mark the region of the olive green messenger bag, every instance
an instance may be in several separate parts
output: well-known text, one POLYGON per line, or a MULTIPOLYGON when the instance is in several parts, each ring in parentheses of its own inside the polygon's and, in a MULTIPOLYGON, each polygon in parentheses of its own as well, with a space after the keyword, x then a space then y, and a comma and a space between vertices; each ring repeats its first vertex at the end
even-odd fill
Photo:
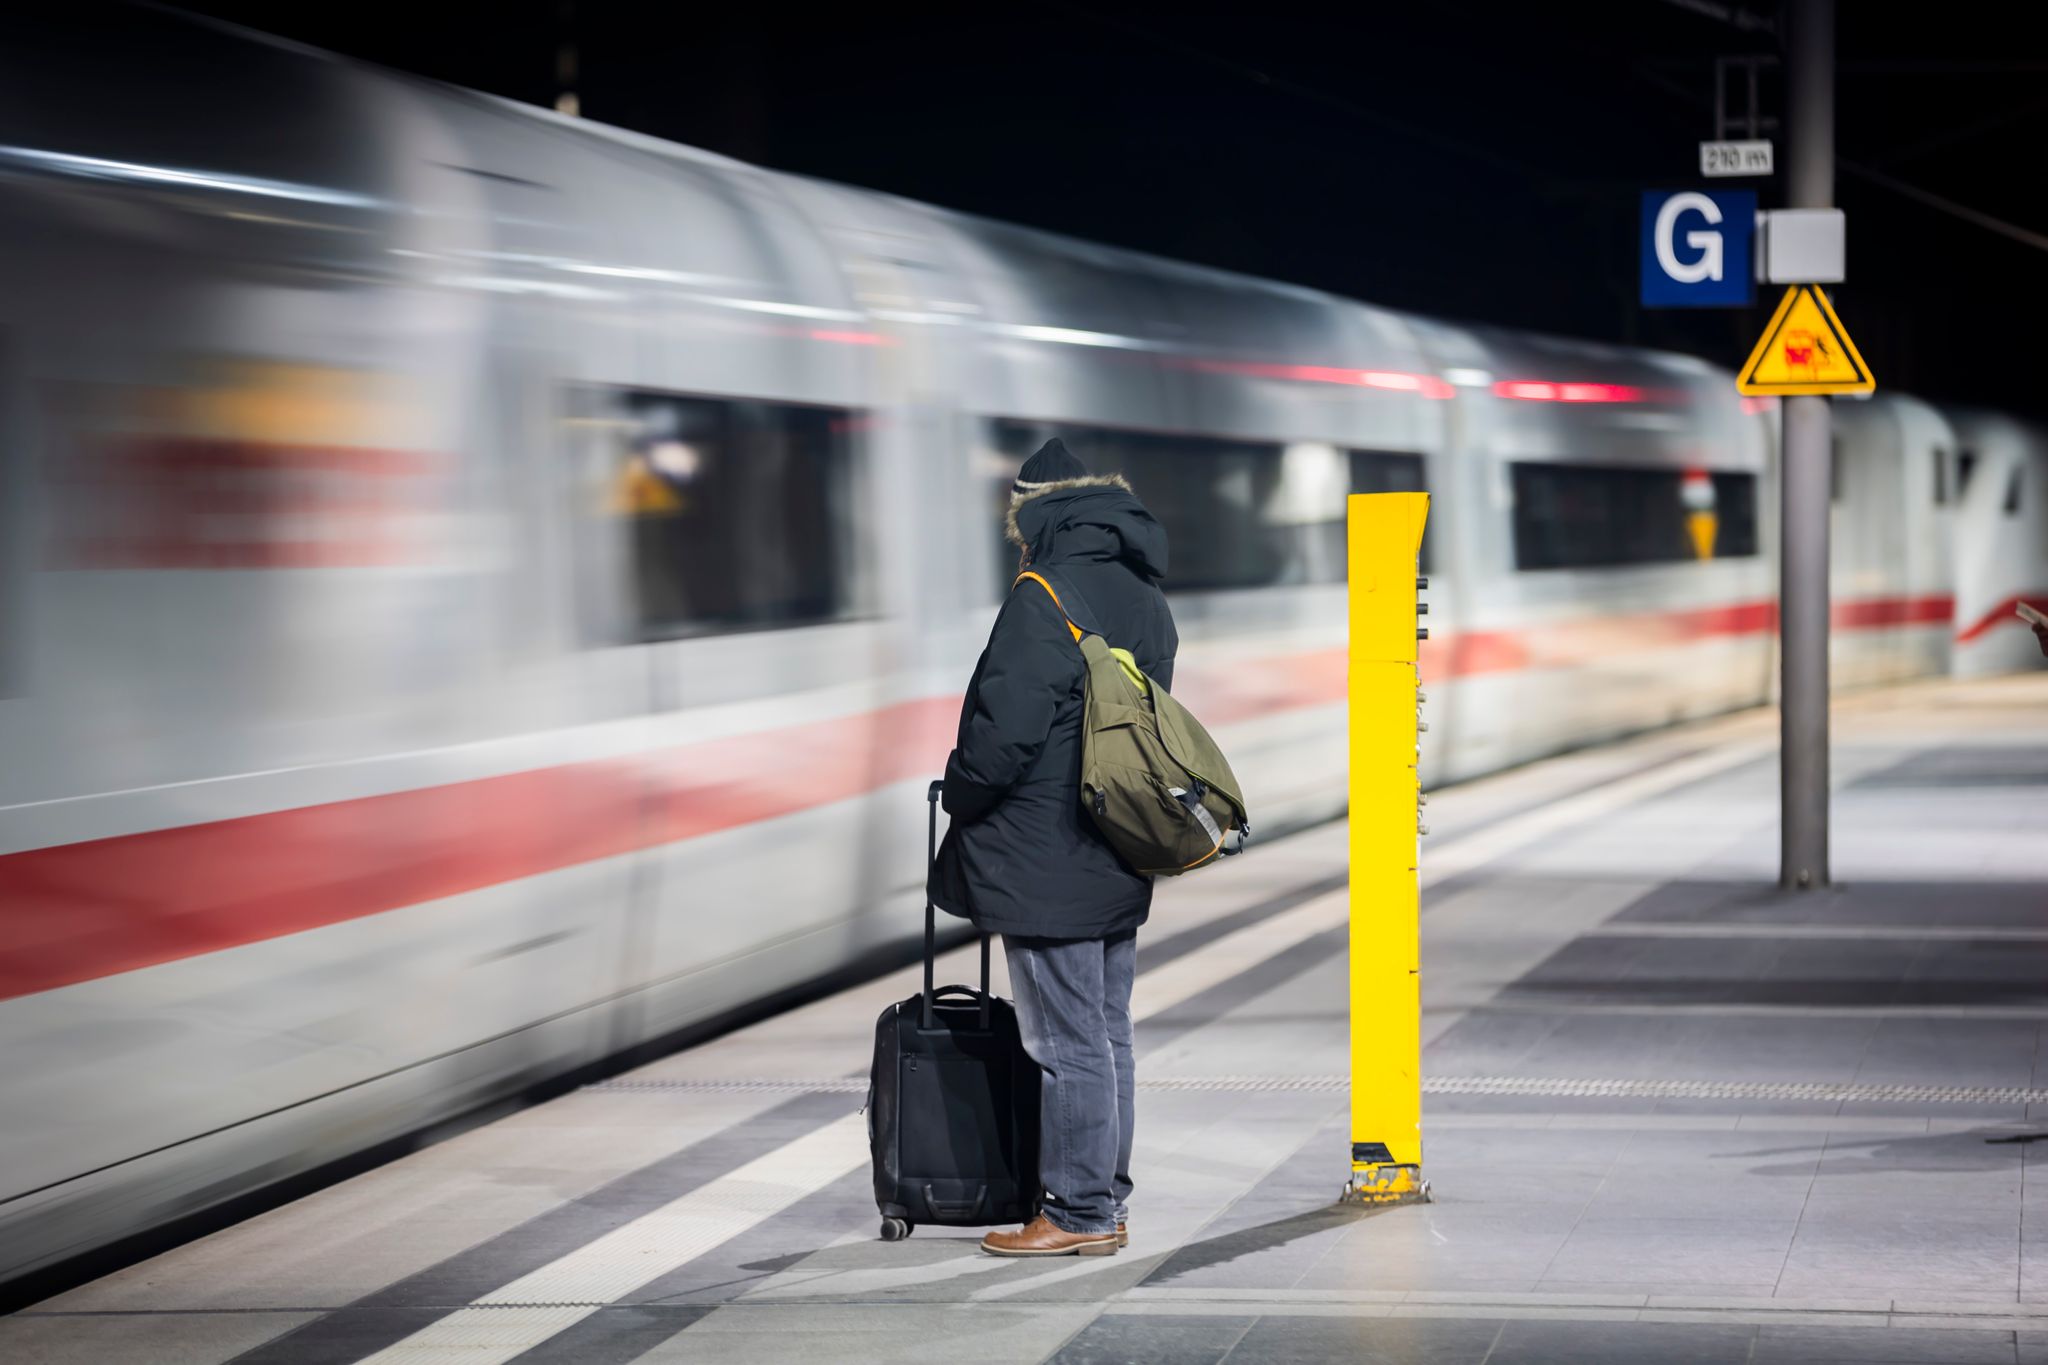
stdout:
POLYGON ((1081 763, 1081 798, 1098 829, 1132 869, 1147 876, 1177 876, 1241 851, 1251 832, 1241 789, 1219 746, 1189 711, 1142 672, 1129 650, 1111 647, 1101 634, 1078 625, 1050 581, 1028 570, 1017 577, 1012 588, 1028 579, 1047 591, 1067 624, 1087 664, 1081 763))

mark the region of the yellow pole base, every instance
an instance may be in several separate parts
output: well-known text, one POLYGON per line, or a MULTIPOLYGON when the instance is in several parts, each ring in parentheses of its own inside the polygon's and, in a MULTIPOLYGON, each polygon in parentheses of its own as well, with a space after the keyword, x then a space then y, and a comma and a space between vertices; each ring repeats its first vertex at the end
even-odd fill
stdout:
POLYGON ((1352 1177, 1345 1187, 1342 1201, 1376 1205, 1390 1205, 1430 1201, 1430 1185, 1422 1176, 1420 1165, 1386 1164, 1355 1164, 1352 1169, 1352 1177))

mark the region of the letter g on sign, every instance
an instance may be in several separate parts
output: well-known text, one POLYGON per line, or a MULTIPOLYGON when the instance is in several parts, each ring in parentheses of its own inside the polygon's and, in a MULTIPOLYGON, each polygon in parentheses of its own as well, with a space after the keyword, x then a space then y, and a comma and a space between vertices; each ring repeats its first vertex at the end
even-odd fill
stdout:
POLYGON ((1674 239, 1679 218, 1690 211, 1700 214, 1709 225, 1719 225, 1723 220, 1722 212, 1712 199, 1702 193, 1679 193, 1666 199, 1656 217, 1653 239, 1658 265, 1668 276, 1679 283, 1692 284, 1710 279, 1719 281, 1723 276, 1723 240, 1721 232, 1709 230, 1690 230, 1685 233, 1685 245, 1700 254, 1691 261, 1681 261, 1676 253, 1674 239))
POLYGON ((1756 192, 1686 189, 1643 190, 1639 198, 1638 265, 1641 304, 1646 307, 1742 307, 1754 302, 1752 243, 1756 219, 1756 192))

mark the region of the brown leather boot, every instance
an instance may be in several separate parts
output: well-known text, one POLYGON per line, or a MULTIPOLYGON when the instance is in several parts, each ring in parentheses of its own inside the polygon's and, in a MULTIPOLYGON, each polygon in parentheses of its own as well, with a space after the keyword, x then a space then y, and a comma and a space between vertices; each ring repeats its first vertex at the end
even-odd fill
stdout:
POLYGON ((1116 1226, 1116 1237, 1119 1248, 1127 1248, 1129 1244, 1129 1238, 1126 1222, 1119 1222, 1116 1226))
POLYGON ((1079 1234, 1066 1231, 1041 1214, 1017 1232, 991 1232, 983 1238, 981 1245, 984 1252, 1001 1257, 1043 1257, 1073 1255, 1114 1255, 1119 1245, 1116 1234, 1079 1234))

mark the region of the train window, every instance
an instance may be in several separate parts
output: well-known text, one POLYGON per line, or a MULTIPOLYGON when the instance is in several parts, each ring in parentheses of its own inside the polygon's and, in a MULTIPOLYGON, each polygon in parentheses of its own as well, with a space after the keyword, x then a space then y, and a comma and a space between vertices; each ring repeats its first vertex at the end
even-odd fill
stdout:
POLYGON ((1350 493, 1406 492, 1425 492, 1423 458, 1417 454, 1358 450, 1351 450, 1347 452, 1351 474, 1350 493))
POLYGON ((1734 558, 1757 555, 1756 476, 1742 472, 1718 472, 1702 482, 1677 469, 1517 462, 1510 466, 1514 497, 1513 530, 1517 570, 1536 570, 1686 562, 1705 557, 1734 558))
MULTIPOLYGON (((1422 456, 1410 453, 1350 450, 1325 442, 1268 442, 1136 432, 997 418, 989 427, 1001 470, 1012 470, 1046 439, 1059 435, 1096 473, 1122 473, 1168 532, 1171 550, 1167 587, 1177 590, 1208 590, 1341 582, 1345 576, 1345 496, 1351 492, 1422 491, 1425 480, 1422 456)), ((998 502, 1007 502, 1010 475, 1003 473, 996 484, 998 502)), ((1014 550, 999 549, 1003 574, 1014 569, 1014 550)))
MULTIPOLYGON (((1427 492, 1423 457, 1414 453, 1352 450, 1346 453, 1349 459, 1351 479, 1348 491, 1353 494, 1388 492, 1427 492)), ((1426 528, 1420 554, 1419 571, 1424 574, 1433 572, 1431 547, 1426 528)), ((1341 522, 1337 529, 1341 547, 1343 531, 1341 522)), ((1345 577, 1341 570, 1337 578, 1345 577)))
POLYGON ((2022 480, 2023 471, 2021 467, 2015 467, 2010 475, 2002 505, 2003 513, 2008 516, 2017 516, 2021 510, 2022 480))
POLYGON ((1944 448, 1936 447, 1931 451, 1932 456, 1934 487, 1934 503, 1938 506, 1946 505, 1949 501, 1948 482, 1948 453, 1944 448))
POLYGON ((1749 473, 1723 471, 1713 473, 1710 480, 1714 495, 1712 506, 1717 525, 1712 550, 1713 558, 1734 558, 1751 557, 1758 554, 1757 477, 1749 473))
MULTIPOLYGON (((27 500, 23 495, 26 478, 13 454, 22 446, 16 439, 0 439, 0 699, 16 695, 23 687, 22 673, 26 616, 24 596, 26 591, 29 547, 27 500)), ((5 401, 10 377, 7 352, 0 347, 0 433, 10 438, 14 435, 7 422, 9 407, 5 401)))
POLYGON ((585 434, 584 469, 605 518, 624 525, 620 545, 629 562, 633 601, 624 619, 630 636, 642 641, 829 622, 854 614, 855 414, 845 410, 742 399, 608 390, 585 395, 585 410, 574 424, 585 434))
POLYGON ((1974 451, 1967 449, 1960 449, 1957 454, 1957 468, 1956 491, 1959 499, 1965 494, 1976 466, 1977 457, 1974 451))

